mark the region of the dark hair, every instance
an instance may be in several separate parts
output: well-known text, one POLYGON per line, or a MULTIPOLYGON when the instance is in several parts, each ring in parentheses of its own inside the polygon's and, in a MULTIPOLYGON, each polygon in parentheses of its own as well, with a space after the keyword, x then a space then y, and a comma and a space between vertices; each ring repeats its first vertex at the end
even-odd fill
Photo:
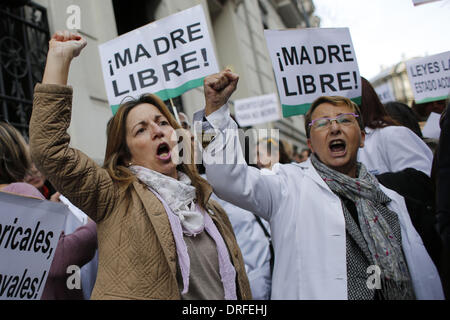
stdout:
POLYGON ((364 122, 364 127, 368 127, 374 129, 381 128, 389 126, 395 126, 400 124, 391 118, 385 109, 378 96, 378 95, 368 80, 361 76, 362 90, 361 111, 364 122))
POLYGON ((389 115, 396 121, 402 125, 412 130, 415 134, 421 138, 423 137, 418 121, 418 117, 411 108, 407 105, 403 103, 399 102, 387 102, 384 106, 389 115))
POLYGON ((16 129, 10 124, 0 121, 0 184, 8 184, 23 181, 31 166, 31 159, 27 145, 24 139, 17 129, 16 129))
POLYGON ((292 160, 287 149, 290 146, 286 145, 289 144, 285 141, 280 139, 279 154, 279 163, 284 164, 293 162, 292 161, 292 160))
MULTIPOLYGON (((182 129, 165 104, 159 97, 153 94, 145 94, 136 99, 133 98, 121 104, 115 115, 109 121, 107 125, 107 143, 103 167, 108 171, 112 179, 122 184, 128 188, 135 179, 135 176, 127 167, 126 161, 132 157, 126 142, 126 122, 129 112, 138 105, 146 103, 153 105, 165 116, 172 128, 177 129, 182 129)), ((202 208, 206 208, 207 198, 207 189, 209 185, 207 181, 200 177, 194 164, 193 153, 191 153, 191 159, 190 163, 183 163, 178 165, 177 169, 188 175, 192 184, 196 189, 197 202, 202 208)), ((189 147, 191 142, 189 140, 189 147)))
POLYGON ((312 152, 311 149, 307 148, 303 148, 300 153, 300 155, 304 152, 306 151, 308 154, 308 158, 310 156, 312 152))
POLYGON ((312 115, 315 109, 320 105, 324 103, 328 103, 334 106, 340 106, 342 105, 350 107, 358 116, 356 119, 361 130, 364 130, 363 120, 362 117, 361 112, 357 104, 345 97, 337 96, 321 96, 314 101, 305 116, 305 130, 307 138, 310 138, 310 127, 309 125, 312 119, 312 115))

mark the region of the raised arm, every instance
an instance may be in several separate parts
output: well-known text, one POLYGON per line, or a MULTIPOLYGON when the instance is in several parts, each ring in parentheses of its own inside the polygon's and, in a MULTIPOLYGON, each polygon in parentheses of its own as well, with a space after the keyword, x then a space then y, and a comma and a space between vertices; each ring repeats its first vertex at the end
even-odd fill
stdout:
POLYGON ((269 220, 278 207, 277 199, 282 199, 281 195, 284 185, 281 181, 281 177, 277 175, 264 175, 257 169, 246 164, 240 144, 237 125, 231 118, 226 103, 236 88, 238 80, 238 76, 227 69, 217 74, 205 78, 204 84, 206 105, 204 114, 210 126, 215 129, 216 136, 206 148, 203 154, 203 160, 208 181, 213 187, 216 194, 224 200, 261 216, 267 220, 269 220))
POLYGON ((51 182, 55 187, 73 203, 87 214, 95 221, 100 220, 106 213, 111 211, 112 199, 116 191, 110 177, 105 170, 80 151, 69 147, 70 137, 67 133, 71 118, 72 96, 72 88, 66 85, 70 66, 72 59, 80 54, 81 50, 86 46, 86 41, 78 35, 66 31, 54 33, 49 45, 49 50, 42 84, 36 85, 35 90, 32 116, 30 122, 30 149, 33 160, 38 168, 51 182))
POLYGON ((66 31, 54 33, 49 43, 49 48, 46 65, 42 81, 42 84, 46 84, 67 85, 69 70, 72 59, 78 56, 87 43, 86 40, 79 35, 66 31))

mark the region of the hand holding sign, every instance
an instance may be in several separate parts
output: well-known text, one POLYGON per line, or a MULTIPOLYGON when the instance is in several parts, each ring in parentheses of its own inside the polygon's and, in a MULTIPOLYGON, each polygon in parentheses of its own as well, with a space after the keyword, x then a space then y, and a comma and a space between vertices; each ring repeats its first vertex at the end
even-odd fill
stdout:
POLYGON ((73 58, 78 56, 87 43, 86 40, 79 35, 68 31, 59 31, 54 34, 51 39, 49 45, 49 49, 47 57, 47 61, 42 82, 42 83, 66 85, 71 61, 73 58))
POLYGON ((233 73, 228 69, 226 69, 221 72, 213 75, 211 75, 205 78, 204 83, 205 100, 206 102, 205 111, 206 117, 212 113, 217 110, 226 103, 231 95, 236 89, 239 78, 237 74, 233 73))

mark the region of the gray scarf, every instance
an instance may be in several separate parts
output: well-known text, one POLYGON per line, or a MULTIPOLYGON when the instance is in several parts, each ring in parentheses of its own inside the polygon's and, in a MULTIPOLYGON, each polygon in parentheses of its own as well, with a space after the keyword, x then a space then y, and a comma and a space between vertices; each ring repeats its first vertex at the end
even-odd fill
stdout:
MULTIPOLYGON (((313 153, 311 156, 311 162, 321 177, 333 192, 339 196, 343 196, 355 203, 361 232, 367 244, 373 260, 377 266, 381 268, 381 282, 382 288, 381 292, 384 298, 389 300, 408 299, 414 299, 414 292, 412 288, 412 284, 407 265, 399 242, 381 213, 384 210, 388 210, 386 204, 392 200, 380 189, 378 182, 374 176, 370 174, 362 163, 357 163, 357 178, 352 178, 328 167, 318 160, 318 159, 313 153)), ((343 210, 347 210, 346 206, 342 204, 343 210)))

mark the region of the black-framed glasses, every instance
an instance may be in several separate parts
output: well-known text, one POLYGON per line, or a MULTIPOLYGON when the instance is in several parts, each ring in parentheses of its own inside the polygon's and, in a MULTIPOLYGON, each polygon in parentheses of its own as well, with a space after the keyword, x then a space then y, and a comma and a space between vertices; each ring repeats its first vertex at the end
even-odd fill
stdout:
POLYGON ((325 129, 330 127, 333 120, 337 122, 335 123, 346 126, 353 124, 355 119, 359 117, 360 116, 354 113, 343 113, 345 114, 341 114, 334 118, 330 118, 326 117, 313 120, 309 123, 309 126, 315 129, 325 129))

